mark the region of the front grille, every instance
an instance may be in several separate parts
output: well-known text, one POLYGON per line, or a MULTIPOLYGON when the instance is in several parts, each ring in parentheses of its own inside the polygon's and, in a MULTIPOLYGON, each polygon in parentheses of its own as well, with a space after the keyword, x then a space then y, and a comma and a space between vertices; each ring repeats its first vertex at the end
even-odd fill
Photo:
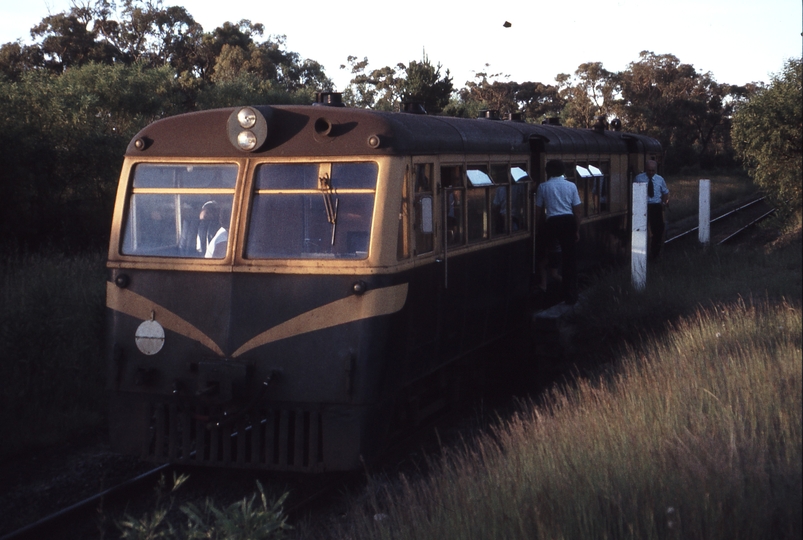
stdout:
POLYGON ((145 452, 146 458, 153 460, 203 465, 317 472, 324 469, 323 456, 322 417, 320 412, 300 409, 254 409, 236 419, 222 419, 222 412, 206 407, 162 403, 153 405, 149 432, 150 436, 145 452))

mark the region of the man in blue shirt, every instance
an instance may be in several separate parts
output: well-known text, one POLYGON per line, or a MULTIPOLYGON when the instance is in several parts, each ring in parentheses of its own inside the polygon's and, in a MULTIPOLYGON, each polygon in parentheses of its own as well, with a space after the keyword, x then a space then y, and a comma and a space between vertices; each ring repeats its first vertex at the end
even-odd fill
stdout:
POLYGON ((582 216, 582 206, 576 185, 564 177, 564 163, 560 160, 550 160, 545 166, 547 181, 538 187, 536 198, 536 213, 539 225, 543 231, 537 242, 537 249, 540 263, 539 267, 542 273, 549 247, 556 241, 561 245, 562 292, 564 301, 568 304, 574 304, 577 299, 577 281, 576 244, 579 240, 579 228, 582 216))
POLYGON ((650 160, 646 162, 645 171, 636 176, 634 182, 647 183, 648 187, 647 213, 648 223, 651 235, 651 241, 648 259, 655 260, 659 257, 664 241, 665 222, 664 221, 663 208, 669 204, 669 191, 664 178, 657 174, 657 165, 656 161, 650 160))

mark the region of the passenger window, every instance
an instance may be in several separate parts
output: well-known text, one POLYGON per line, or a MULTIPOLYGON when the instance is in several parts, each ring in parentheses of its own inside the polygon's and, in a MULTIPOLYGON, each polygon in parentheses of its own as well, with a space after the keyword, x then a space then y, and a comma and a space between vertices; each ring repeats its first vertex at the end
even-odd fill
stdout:
POLYGON ((491 166, 491 177, 495 187, 491 187, 489 195, 491 203, 490 226, 491 238, 507 234, 509 230, 508 216, 510 216, 509 195, 509 191, 508 165, 495 164, 491 166))
POLYGON ((463 167, 459 166, 445 166, 441 167, 441 184, 443 188, 443 201, 445 217, 445 232, 448 246, 461 245, 464 243, 464 206, 465 190, 463 178, 463 167))
POLYGON ((493 181, 489 175, 486 166, 469 165, 467 169, 467 175, 470 186, 467 192, 467 230, 469 242, 475 242, 488 238, 489 226, 488 199, 488 187, 493 185, 493 181))
POLYGON ((605 213, 610 211, 610 188, 609 163, 605 162, 595 164, 589 164, 588 168, 593 178, 592 197, 593 195, 593 213, 605 213))
POLYGON ((583 215, 586 216, 590 215, 588 201, 588 187, 591 182, 590 181, 592 177, 590 171, 584 166, 578 164, 573 168, 576 172, 576 178, 575 182, 577 187, 580 199, 584 209, 583 215))
POLYGON ((510 169, 511 189, 511 211, 510 228, 511 232, 524 231, 529 230, 528 217, 528 189, 532 181, 527 172, 527 167, 525 163, 511 165, 510 169))
POLYGON ((434 243, 432 181, 433 164, 415 164, 415 206, 414 210, 415 214, 414 226, 415 240, 415 254, 430 253, 433 249, 434 243))

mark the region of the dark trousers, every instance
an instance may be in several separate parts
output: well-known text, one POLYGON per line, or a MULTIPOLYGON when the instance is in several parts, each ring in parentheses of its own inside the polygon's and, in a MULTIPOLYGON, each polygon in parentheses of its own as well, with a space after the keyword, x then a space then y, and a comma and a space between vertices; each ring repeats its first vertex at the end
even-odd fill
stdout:
POLYGON ((648 256, 651 260, 657 258, 660 254, 664 241, 665 223, 663 213, 663 204, 647 204, 647 216, 651 237, 650 251, 648 256))
POLYGON ((577 282, 576 239, 577 225, 574 215, 562 215, 553 217, 547 219, 544 228, 543 243, 539 250, 541 256, 546 256, 550 247, 556 240, 561 248, 561 260, 562 294, 565 301, 572 303, 577 300, 577 282))

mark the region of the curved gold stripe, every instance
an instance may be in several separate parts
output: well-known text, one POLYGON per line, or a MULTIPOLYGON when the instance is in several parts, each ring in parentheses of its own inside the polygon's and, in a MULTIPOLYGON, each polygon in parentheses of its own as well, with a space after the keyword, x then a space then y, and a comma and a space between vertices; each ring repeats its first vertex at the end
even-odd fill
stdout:
POLYGON ((369 291, 362 295, 353 295, 309 311, 282 323, 256 336, 240 347, 231 357, 236 357, 262 345, 289 337, 373 317, 394 313, 402 309, 406 301, 408 289, 408 283, 369 291))
POLYGON ((117 287, 114 283, 107 281, 107 289, 106 304, 109 308, 142 320, 149 320, 155 313, 155 318, 162 326, 188 338, 198 341, 222 357, 224 354, 218 345, 202 332, 184 319, 160 306, 148 299, 131 291, 117 287))

